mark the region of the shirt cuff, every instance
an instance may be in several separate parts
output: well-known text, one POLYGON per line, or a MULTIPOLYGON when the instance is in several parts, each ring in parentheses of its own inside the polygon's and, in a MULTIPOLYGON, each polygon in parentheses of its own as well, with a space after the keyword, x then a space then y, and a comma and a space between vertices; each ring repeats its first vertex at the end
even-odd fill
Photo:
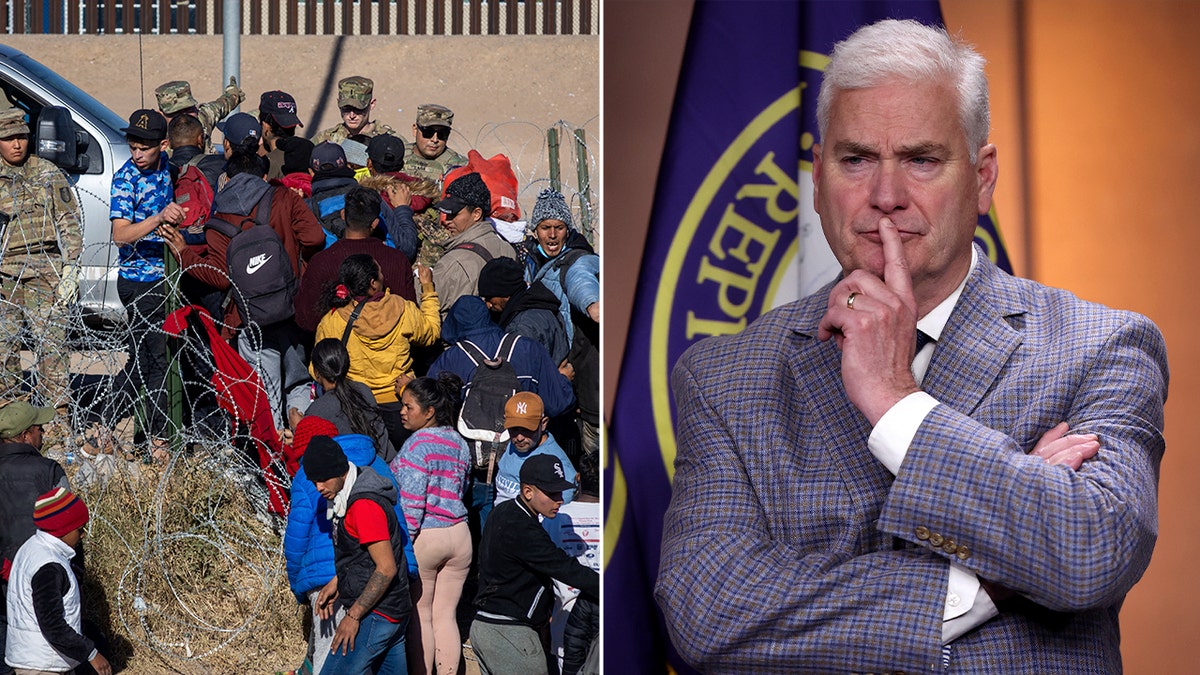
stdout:
POLYGON ((881 417, 868 438, 868 447, 871 452, 893 475, 897 475, 909 447, 921 424, 939 402, 923 390, 908 395, 899 401, 881 417))
POLYGON ((944 610, 944 622, 966 614, 973 606, 977 593, 982 588, 976 575, 964 568, 954 563, 950 563, 947 592, 944 610))
POLYGON ((998 615, 999 611, 985 589, 981 586, 976 575, 951 562, 942 632, 943 644, 949 643, 998 615))

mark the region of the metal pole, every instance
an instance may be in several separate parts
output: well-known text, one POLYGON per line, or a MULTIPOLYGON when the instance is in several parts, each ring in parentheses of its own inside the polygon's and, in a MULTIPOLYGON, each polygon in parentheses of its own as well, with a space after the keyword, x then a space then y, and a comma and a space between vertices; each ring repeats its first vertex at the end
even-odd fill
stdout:
MULTIPOLYGON (((179 352, 183 339, 168 338, 167 342, 168 378, 167 382, 168 394, 168 413, 171 424, 170 436, 171 453, 175 454, 182 450, 183 404, 182 360, 179 352)), ((181 304, 179 290, 182 274, 178 262, 170 250, 164 250, 165 274, 163 283, 167 291, 167 314, 170 315, 180 308, 181 304)), ((169 249, 169 245, 164 245, 164 249, 169 249)))
POLYGON ((578 190, 580 197, 580 228, 590 243, 594 244, 591 227, 590 198, 590 177, 588 169, 588 159, 585 135, 585 129, 577 128, 574 133, 575 138, 577 178, 578 190))
POLYGON ((552 189, 561 192, 559 157, 559 140, 557 128, 552 127, 547 132, 549 167, 549 172, 552 189))
MULTIPOLYGON (((223 4, 222 26, 223 42, 223 77, 221 83, 222 90, 228 83, 231 77, 236 77, 240 84, 240 46, 241 24, 241 0, 227 0, 223 4)), ((240 106, 234 109, 234 111, 240 110, 240 106)))

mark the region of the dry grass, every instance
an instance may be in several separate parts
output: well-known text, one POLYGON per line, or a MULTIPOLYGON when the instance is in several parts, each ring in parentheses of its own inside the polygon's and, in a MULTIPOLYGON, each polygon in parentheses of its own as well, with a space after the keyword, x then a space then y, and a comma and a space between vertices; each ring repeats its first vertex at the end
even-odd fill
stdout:
POLYGON ((84 617, 98 624, 112 640, 107 657, 131 675, 155 673, 271 673, 299 666, 305 652, 304 609, 298 605, 288 587, 281 543, 282 522, 256 505, 255 477, 227 446, 178 456, 166 467, 154 467, 102 455, 96 464, 77 463, 67 468, 72 481, 87 503, 92 515, 85 544, 87 577, 84 581, 84 617), (96 467, 105 478, 95 478, 96 467))

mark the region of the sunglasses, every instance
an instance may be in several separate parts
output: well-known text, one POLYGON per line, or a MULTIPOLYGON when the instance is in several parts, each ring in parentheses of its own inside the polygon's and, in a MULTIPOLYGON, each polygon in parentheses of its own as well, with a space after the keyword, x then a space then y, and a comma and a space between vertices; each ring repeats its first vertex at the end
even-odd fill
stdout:
POLYGON ((341 114, 350 114, 365 115, 369 108, 358 108, 351 106, 344 106, 340 108, 341 114))
POLYGON ((450 133, 450 129, 446 127, 428 127, 418 126, 417 128, 425 139, 429 139, 436 136, 439 140, 446 141, 448 138, 450 133))

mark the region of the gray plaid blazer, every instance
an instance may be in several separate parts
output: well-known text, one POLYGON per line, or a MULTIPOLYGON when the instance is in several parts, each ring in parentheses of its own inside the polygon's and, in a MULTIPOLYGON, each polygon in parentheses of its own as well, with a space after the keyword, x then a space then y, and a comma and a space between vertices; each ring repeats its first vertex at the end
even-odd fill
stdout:
POLYGON ((836 344, 815 339, 830 289, 768 313, 738 335, 705 340, 686 351, 673 371, 678 447, 673 497, 665 519, 661 566, 655 592, 675 645, 686 660, 707 673, 1120 673, 1118 612, 1125 596, 1147 568, 1157 534, 1157 478, 1164 445, 1162 431, 1168 376, 1164 339, 1147 317, 1082 301, 1070 293, 1009 276, 981 256, 933 354, 922 388, 941 402, 922 424, 895 479, 866 449, 870 425, 844 395, 836 344), (940 636, 948 570, 950 560, 1018 593, 993 619, 952 643, 946 668, 940 636), (1026 455, 1043 433, 1062 420, 1078 433, 1098 433, 1103 449, 1077 472, 1026 455))

